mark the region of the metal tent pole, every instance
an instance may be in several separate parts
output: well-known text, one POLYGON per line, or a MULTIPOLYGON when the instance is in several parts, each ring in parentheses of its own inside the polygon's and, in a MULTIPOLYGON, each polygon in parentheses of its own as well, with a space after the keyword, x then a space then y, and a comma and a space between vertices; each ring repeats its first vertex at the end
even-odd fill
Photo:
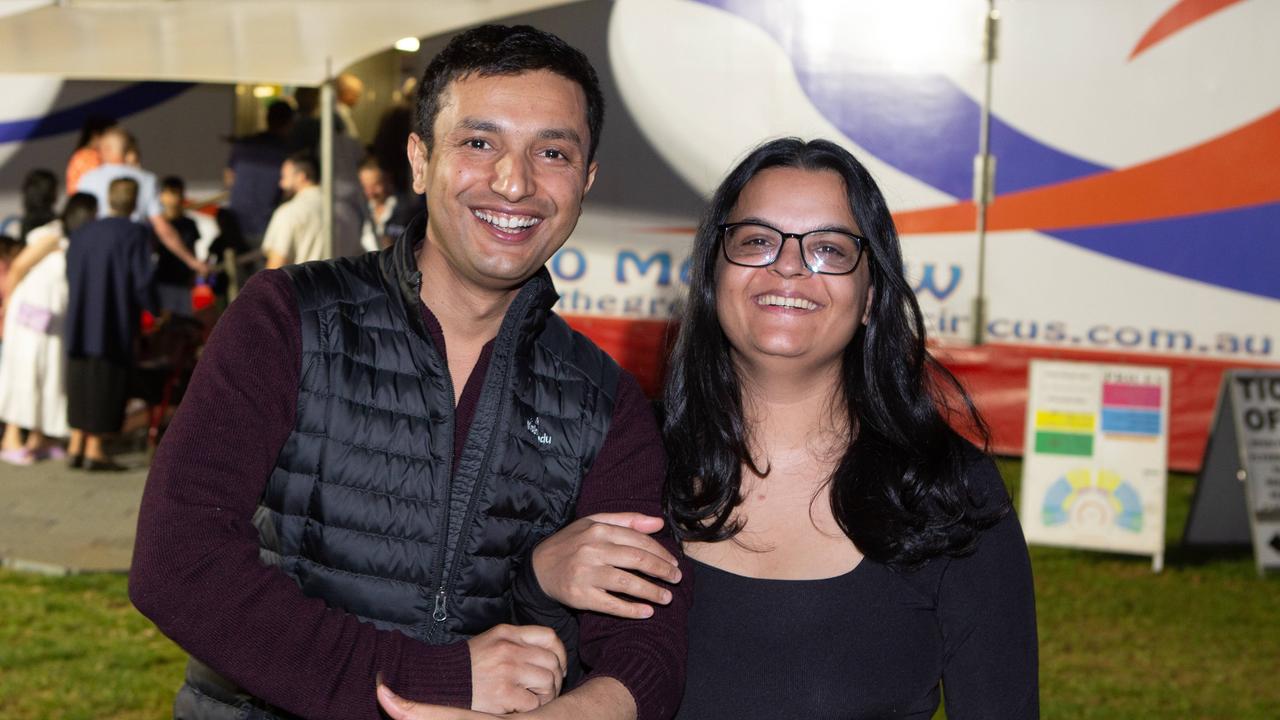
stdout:
POLYGON ((322 231, 327 244, 327 258, 335 255, 333 224, 334 186, 333 170, 335 97, 331 58, 326 58, 326 77, 320 89, 320 167, 322 198, 322 231))
POLYGON ((979 144, 978 154, 974 159, 974 185, 973 192, 976 209, 976 228, 978 243, 977 293, 974 300, 972 341, 974 345, 984 344, 987 312, 986 283, 986 242, 988 206, 994 199, 994 189, 996 158, 990 151, 990 124, 992 100, 993 70, 997 55, 999 14, 995 7, 995 0, 988 0, 988 9, 985 17, 983 51, 985 67, 985 77, 982 108, 980 115, 979 144))

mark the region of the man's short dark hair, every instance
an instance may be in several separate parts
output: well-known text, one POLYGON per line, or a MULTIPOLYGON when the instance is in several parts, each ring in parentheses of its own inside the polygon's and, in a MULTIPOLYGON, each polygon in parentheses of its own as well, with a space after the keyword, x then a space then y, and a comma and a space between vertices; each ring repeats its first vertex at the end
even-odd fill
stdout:
POLYGON ((429 153, 433 148, 433 126, 441 106, 441 97, 450 83, 474 74, 481 77, 511 75, 540 70, 548 70, 577 83, 584 92, 587 104, 587 123, 590 135, 588 162, 594 159, 603 125, 604 101, 595 70, 585 55, 553 34, 525 25, 510 26, 483 25, 456 35, 427 67, 419 84, 417 100, 416 131, 424 141, 429 153))
POLYGON ((161 192, 168 191, 176 193, 179 195, 185 195, 185 181, 180 177, 172 175, 163 178, 161 182, 161 192))
POLYGON ((266 115, 267 127, 269 131, 276 131, 281 130, 289 126, 295 120, 295 111, 293 107, 289 102, 282 100, 275 100, 268 106, 266 115))
POLYGON ((382 167, 377 156, 368 153, 362 160, 358 168, 358 171, 373 170, 383 171, 382 167))
POLYGON ((296 105, 297 114, 304 118, 308 118, 315 113, 319 105, 319 89, 315 87, 311 87, 302 86, 296 88, 294 92, 294 101, 296 105))
POLYGON ((312 183, 319 183, 319 165, 315 158, 314 154, 308 150, 304 150, 295 153, 289 156, 286 161, 292 164, 296 170, 302 174, 312 183))
POLYGON ((130 216, 136 210, 139 188, 137 181, 131 178, 117 178, 110 183, 108 191, 108 205, 113 214, 124 217, 130 216))
POLYGON ((80 227, 96 218, 98 209, 98 201, 94 195, 86 193, 76 193, 67 199, 61 217, 63 225, 64 234, 69 235, 80 227))

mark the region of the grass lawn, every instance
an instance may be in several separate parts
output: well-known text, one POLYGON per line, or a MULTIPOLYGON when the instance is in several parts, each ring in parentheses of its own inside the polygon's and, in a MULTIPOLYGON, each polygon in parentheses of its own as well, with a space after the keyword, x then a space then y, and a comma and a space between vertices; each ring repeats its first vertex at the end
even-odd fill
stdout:
POLYGON ((151 720, 172 716, 171 704, 185 665, 185 655, 132 607, 127 597, 125 575, 96 574, 54 578, 0 570, 0 718, 7 720, 41 720, 59 718, 69 720, 151 720))
MULTIPOLYGON (((1149 559, 1045 548, 1032 548, 1039 614, 1042 712, 1043 718, 1216 718, 1274 720, 1280 711, 1280 578, 1258 579, 1250 553, 1190 553, 1177 547, 1195 483, 1190 475, 1170 475, 1168 550, 1164 574, 1152 575, 1149 559)), ((171 698, 181 680, 184 656, 129 605, 123 575, 96 575, 50 578, 0 570, 0 717, 5 720, 84 719, 136 719, 169 717, 171 698)), ((1002 460, 1001 471, 1015 487, 1021 464, 1002 460)))

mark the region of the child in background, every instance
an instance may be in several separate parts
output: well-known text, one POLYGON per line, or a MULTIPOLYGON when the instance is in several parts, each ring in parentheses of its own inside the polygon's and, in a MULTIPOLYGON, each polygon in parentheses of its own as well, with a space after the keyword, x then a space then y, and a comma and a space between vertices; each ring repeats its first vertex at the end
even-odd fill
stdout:
MULTIPOLYGON (((182 317, 192 317, 191 293, 195 274, 185 263, 162 245, 158 245, 158 261, 155 275, 156 291, 160 309, 182 317)), ((164 216, 175 229, 187 249, 193 253, 199 234, 196 223, 185 214, 185 185, 181 177, 169 176, 161 181, 160 200, 164 216)))

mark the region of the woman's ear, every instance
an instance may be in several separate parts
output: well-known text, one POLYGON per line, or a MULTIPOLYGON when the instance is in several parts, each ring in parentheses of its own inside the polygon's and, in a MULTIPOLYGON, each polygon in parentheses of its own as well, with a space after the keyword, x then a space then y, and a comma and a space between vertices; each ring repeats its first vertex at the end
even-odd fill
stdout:
POLYGON ((869 286, 867 290, 867 294, 864 308, 864 312, 861 321, 864 326, 868 324, 875 295, 875 286, 869 286))

